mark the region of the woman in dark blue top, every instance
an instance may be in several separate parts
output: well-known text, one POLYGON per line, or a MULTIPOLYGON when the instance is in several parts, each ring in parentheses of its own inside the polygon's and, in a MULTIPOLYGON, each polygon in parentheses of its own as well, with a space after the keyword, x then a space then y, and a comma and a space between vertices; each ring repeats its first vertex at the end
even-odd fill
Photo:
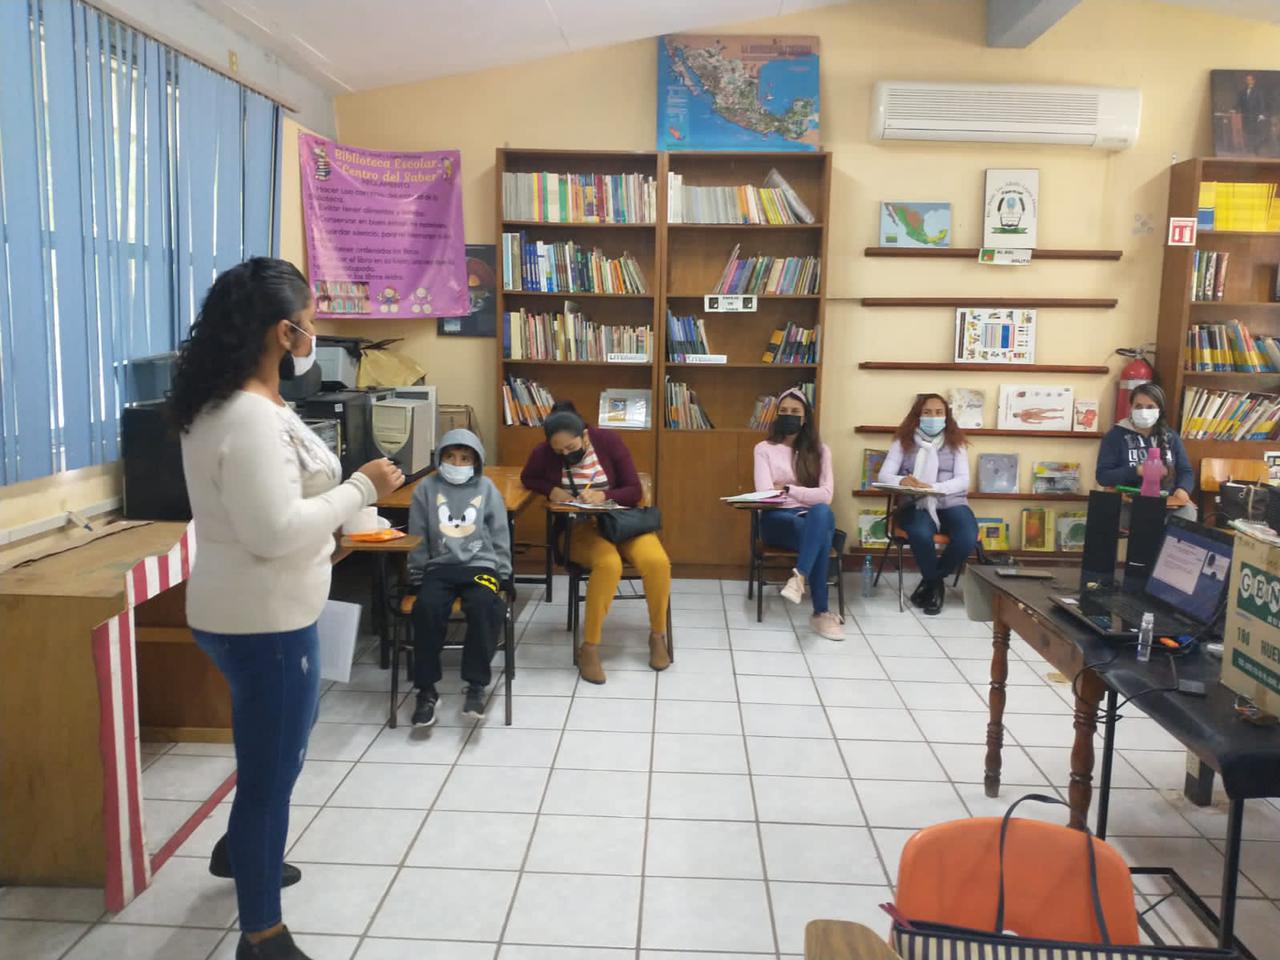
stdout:
POLYGON ((1096 481, 1100 486, 1111 487, 1119 485, 1140 486, 1143 466, 1151 446, 1159 449, 1166 471, 1161 483, 1162 489, 1169 492, 1168 506, 1180 516, 1195 520, 1197 511, 1189 495, 1194 486, 1193 470, 1180 436, 1168 426, 1165 417, 1166 401, 1164 391, 1155 383, 1146 383, 1134 388, 1130 394, 1131 408, 1130 416, 1116 423, 1101 440, 1096 469, 1096 481))

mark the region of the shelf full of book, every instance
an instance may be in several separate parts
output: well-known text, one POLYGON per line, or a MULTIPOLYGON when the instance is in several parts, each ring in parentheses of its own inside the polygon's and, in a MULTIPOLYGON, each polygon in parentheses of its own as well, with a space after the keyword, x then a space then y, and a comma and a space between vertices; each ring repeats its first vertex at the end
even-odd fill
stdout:
POLYGON ((1280 256, 1280 161, 1198 158, 1177 163, 1171 167, 1168 210, 1170 217, 1196 217, 1199 225, 1195 247, 1169 246, 1165 248, 1157 333, 1156 373, 1169 398, 1169 421, 1181 434, 1196 473, 1204 457, 1253 457, 1280 444, 1280 256))

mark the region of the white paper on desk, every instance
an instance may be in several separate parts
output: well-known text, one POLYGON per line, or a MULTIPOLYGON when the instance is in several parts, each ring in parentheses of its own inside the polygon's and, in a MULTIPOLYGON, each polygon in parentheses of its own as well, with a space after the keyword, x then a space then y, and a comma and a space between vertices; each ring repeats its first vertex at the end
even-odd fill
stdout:
POLYGON ((319 637, 319 668, 321 678, 342 683, 349 683, 362 609, 360 604, 328 600, 316 624, 319 637))
POLYGON ((723 497, 719 498, 724 502, 729 503, 752 503, 756 502, 781 501, 784 496, 777 491, 772 490, 768 490, 723 497))
POLYGON ((612 501, 607 501, 600 503, 587 503, 579 501, 569 500, 571 501, 563 501, 560 505, 572 509, 584 511, 608 511, 628 509, 612 501))
POLYGON ((924 488, 904 486, 899 482, 878 482, 872 482, 871 486, 876 489, 918 496, 940 496, 944 495, 941 491, 935 488, 924 488))

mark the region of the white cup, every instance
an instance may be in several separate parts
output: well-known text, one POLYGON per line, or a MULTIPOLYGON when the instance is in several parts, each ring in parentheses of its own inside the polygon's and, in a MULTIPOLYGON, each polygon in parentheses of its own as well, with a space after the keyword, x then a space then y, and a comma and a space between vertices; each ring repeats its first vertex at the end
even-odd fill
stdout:
POLYGON ((389 521, 379 517, 376 507, 371 506, 363 509, 354 517, 343 526, 343 533, 347 535, 369 533, 389 527, 389 521))

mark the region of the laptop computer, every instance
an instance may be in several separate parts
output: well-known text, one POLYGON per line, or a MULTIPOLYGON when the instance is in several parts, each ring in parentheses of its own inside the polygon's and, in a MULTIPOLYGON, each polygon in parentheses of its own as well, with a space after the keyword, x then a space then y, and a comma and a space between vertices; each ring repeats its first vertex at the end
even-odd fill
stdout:
POLYGON ((1227 532, 1214 529, 1171 515, 1153 569, 1140 593, 1112 588, 1083 591, 1077 595, 1051 596, 1053 603, 1094 631, 1106 637, 1131 639, 1137 635, 1143 613, 1153 612, 1155 636, 1175 636, 1196 634, 1217 615, 1229 579, 1232 553, 1232 536, 1227 532))

